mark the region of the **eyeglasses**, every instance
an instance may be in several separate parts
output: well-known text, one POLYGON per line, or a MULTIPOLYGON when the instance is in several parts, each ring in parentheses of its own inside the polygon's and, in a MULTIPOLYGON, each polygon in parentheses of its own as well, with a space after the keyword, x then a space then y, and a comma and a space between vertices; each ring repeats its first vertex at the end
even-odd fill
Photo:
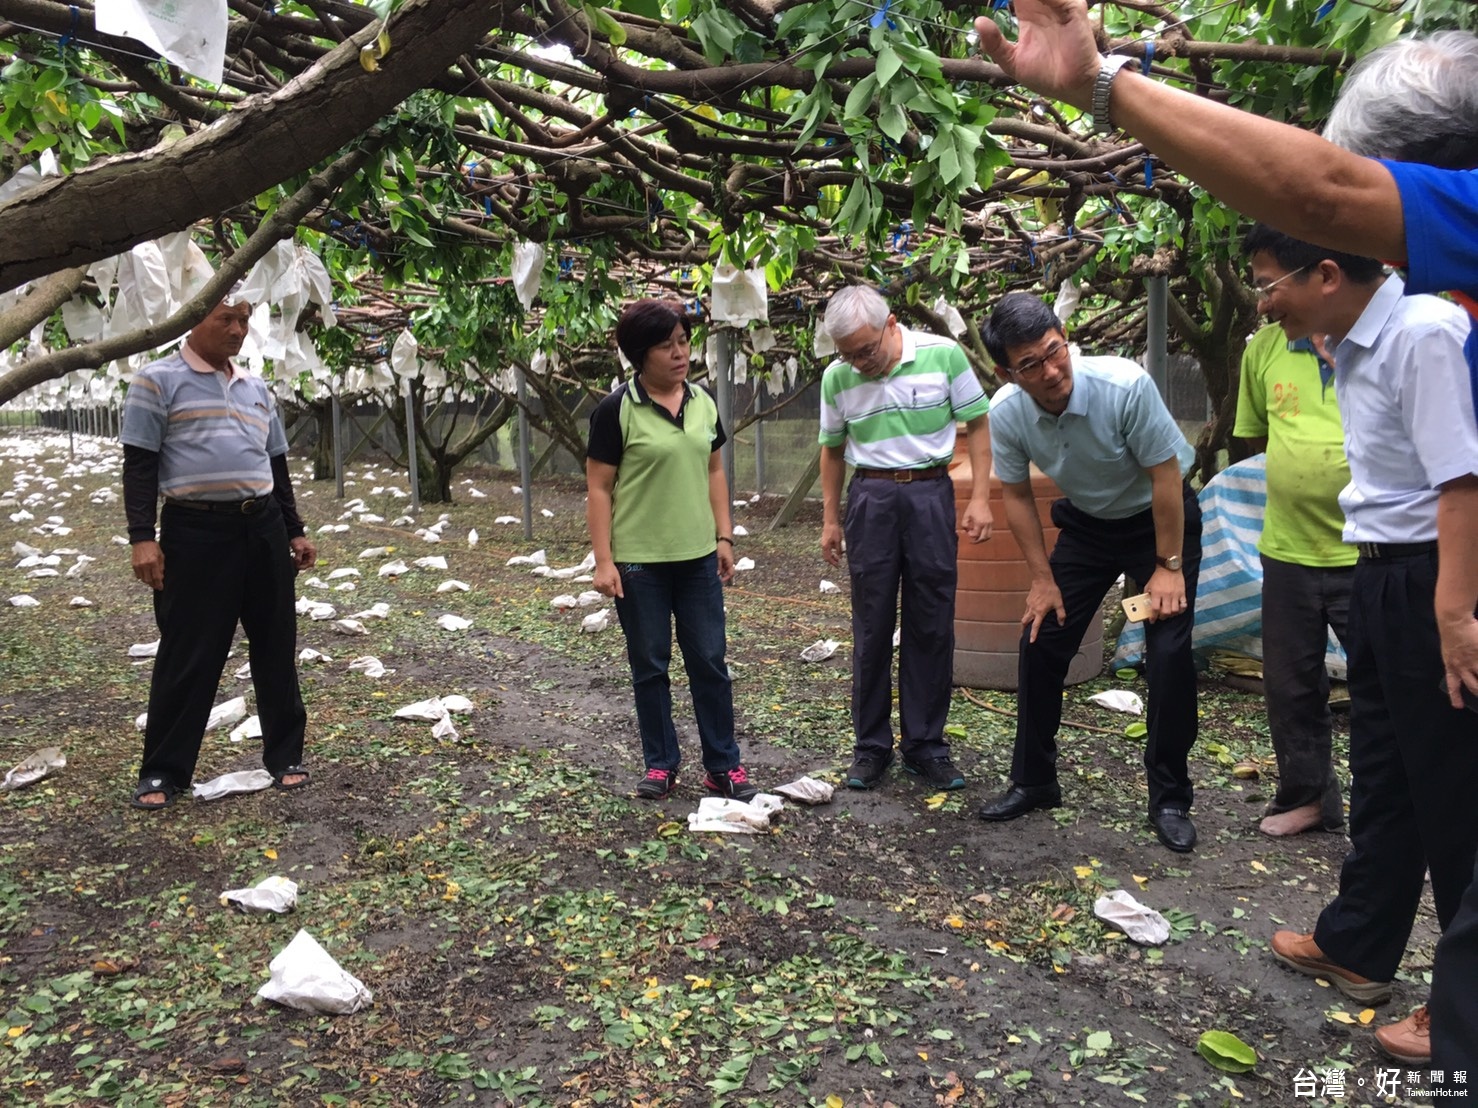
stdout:
POLYGON ((891 322, 885 324, 877 339, 866 347, 852 352, 845 351, 838 348, 838 354, 850 364, 855 366, 860 363, 870 363, 880 354, 882 344, 886 337, 891 322))
POLYGON ((1039 375, 1049 362, 1056 362, 1068 349, 1068 344, 1060 340, 1054 342, 1045 350, 1041 356, 1024 360, 1011 370, 1017 377, 1030 378, 1039 375))
POLYGON ((1274 280, 1264 283, 1249 282, 1247 287, 1260 299, 1265 298, 1275 287, 1293 277, 1308 270, 1314 263, 1308 263, 1274 280))

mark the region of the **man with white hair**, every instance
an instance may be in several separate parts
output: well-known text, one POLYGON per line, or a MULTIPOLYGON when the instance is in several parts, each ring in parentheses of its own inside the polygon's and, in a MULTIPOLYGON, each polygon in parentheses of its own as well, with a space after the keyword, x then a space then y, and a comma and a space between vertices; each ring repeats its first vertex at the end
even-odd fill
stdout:
MULTIPOLYGON (((1124 128, 1159 156, 1232 207, 1309 243, 1405 263, 1407 293, 1450 291, 1473 317, 1478 315, 1478 111, 1478 37, 1460 31, 1398 41, 1371 53, 1347 77, 1329 127, 1329 137, 1354 149, 1353 153, 1310 133, 1183 92, 1132 71, 1134 59, 1121 55, 1100 56, 1084 0, 1015 0, 1020 33, 1013 44, 987 16, 975 20, 983 50, 1012 77, 1035 90, 1092 112, 1096 129, 1124 128)), ((1436 588, 1436 612, 1442 648, 1445 687, 1455 711, 1478 703, 1478 473, 1444 481, 1438 521, 1439 570, 1436 588)), ((1478 887, 1474 879, 1438 945, 1430 1004, 1432 1065, 1446 1074, 1478 1067, 1478 887)), ((1448 414, 1453 421, 1478 419, 1478 340, 1470 334, 1466 346, 1475 406, 1448 414)))
POLYGON ((845 537, 852 601, 854 762, 845 779, 849 788, 870 789, 880 784, 893 760, 891 672, 900 590, 902 619, 898 656, 899 747, 904 770, 935 789, 952 790, 965 786, 944 734, 952 685, 957 552, 955 500, 947 469, 955 451, 957 420, 965 420, 973 488, 959 527, 976 543, 989 539, 993 518, 987 501, 990 463, 986 427, 987 398, 963 351, 954 341, 903 327, 878 291, 851 285, 831 297, 823 322, 839 356, 823 373, 820 420, 821 472, 824 512, 821 548, 828 564, 840 565, 845 537), (854 467, 843 520, 841 503, 846 466, 854 467))

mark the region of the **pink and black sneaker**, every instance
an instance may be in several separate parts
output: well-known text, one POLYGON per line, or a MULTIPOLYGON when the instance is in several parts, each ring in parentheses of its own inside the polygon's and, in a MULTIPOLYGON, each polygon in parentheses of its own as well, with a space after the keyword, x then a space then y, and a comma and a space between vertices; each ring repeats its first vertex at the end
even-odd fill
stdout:
POLYGON ((645 775, 635 788, 635 796, 642 799, 659 800, 667 797, 675 786, 677 770, 648 769, 645 775))
POLYGON ((705 786, 708 791, 716 795, 741 801, 750 801, 760 790, 750 782, 745 768, 741 764, 728 771, 708 771, 705 780, 705 786))

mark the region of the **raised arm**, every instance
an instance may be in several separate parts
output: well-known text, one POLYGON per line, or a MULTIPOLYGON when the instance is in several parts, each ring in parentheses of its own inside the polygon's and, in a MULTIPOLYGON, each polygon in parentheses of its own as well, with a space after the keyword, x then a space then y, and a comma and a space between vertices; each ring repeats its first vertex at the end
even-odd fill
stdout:
MULTIPOLYGON (((1305 130, 1246 113, 1140 75, 1126 66, 1113 80, 1109 104, 1112 123, 1133 135, 1174 169, 1202 185, 1230 207, 1305 241, 1394 262, 1405 260, 1405 233, 1400 197, 1392 176, 1377 162, 1348 152, 1305 130)), ((1084 0, 1014 0, 1020 30, 1016 43, 1006 39, 992 20, 981 16, 975 23, 983 51, 1016 80, 1038 92, 1089 111, 1100 60, 1084 0)))

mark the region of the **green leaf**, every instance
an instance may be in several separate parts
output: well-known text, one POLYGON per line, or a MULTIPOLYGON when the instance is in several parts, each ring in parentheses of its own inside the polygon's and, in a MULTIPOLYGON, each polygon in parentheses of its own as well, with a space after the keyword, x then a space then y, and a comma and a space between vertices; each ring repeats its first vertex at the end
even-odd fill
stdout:
POLYGON ((1090 1050, 1103 1051, 1108 1050, 1113 1044, 1112 1034, 1106 1030, 1089 1034, 1084 1043, 1090 1050))
POLYGON ((968 731, 963 725, 957 724, 949 724, 943 728, 945 734, 953 738, 964 739, 968 737, 968 731))
POLYGON ((875 73, 878 86, 882 87, 886 85, 904 64, 903 60, 891 46, 885 45, 878 54, 875 73))
POLYGON ((896 143, 900 141, 908 130, 908 120, 905 112, 898 104, 892 104, 885 109, 878 121, 878 128, 890 139, 896 143))
POLYGON ((878 86, 878 78, 870 73, 854 86, 846 101, 844 108, 844 118, 859 120, 872 116, 870 109, 878 86))
POLYGON ((1202 1034, 1197 1045, 1197 1052, 1213 1066, 1225 1072, 1234 1073, 1248 1072, 1258 1061, 1256 1052, 1234 1035, 1227 1032, 1214 1030, 1202 1034))
POLYGON ((1118 679, 1128 681, 1136 679, 1139 675, 1138 670, 1128 667, 1115 670, 1115 675, 1118 679))
POLYGON ((603 9, 588 3, 582 6, 588 20, 597 32, 607 38, 611 45, 616 46, 624 45, 626 38, 626 33, 623 25, 603 9))
POLYGON ((1147 727, 1144 722, 1136 721, 1126 726, 1123 733, 1126 737, 1135 738, 1144 737, 1147 733, 1147 727))

